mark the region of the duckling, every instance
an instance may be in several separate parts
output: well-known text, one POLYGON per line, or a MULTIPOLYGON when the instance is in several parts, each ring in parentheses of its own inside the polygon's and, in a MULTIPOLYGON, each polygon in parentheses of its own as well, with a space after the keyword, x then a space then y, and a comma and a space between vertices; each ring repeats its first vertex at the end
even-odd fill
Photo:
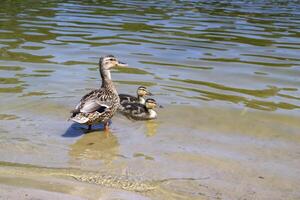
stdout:
POLYGON ((145 104, 145 100, 144 97, 148 95, 150 96, 153 94, 149 92, 146 87, 142 86, 139 86, 137 90, 137 96, 135 96, 127 94, 119 94, 120 102, 121 105, 125 104, 123 103, 127 103, 129 102, 145 104))
POLYGON ((129 102, 123 104, 123 107, 121 111, 120 109, 120 112, 130 119, 139 120, 148 120, 155 119, 157 118, 157 114, 155 110, 153 110, 157 105, 156 101, 154 100, 155 99, 147 98, 144 105, 139 103, 135 103, 129 102))
POLYGON ((72 115, 71 114, 70 120, 82 124, 88 125, 88 130, 91 130, 92 125, 100 122, 104 123, 104 131, 108 131, 109 121, 113 116, 117 110, 120 104, 120 99, 117 91, 111 79, 111 75, 110 71, 112 68, 119 67, 127 66, 128 65, 119 61, 112 55, 108 55, 100 58, 99 63, 99 69, 102 80, 102 84, 100 88, 92 91, 82 97, 75 109, 71 111, 72 115))

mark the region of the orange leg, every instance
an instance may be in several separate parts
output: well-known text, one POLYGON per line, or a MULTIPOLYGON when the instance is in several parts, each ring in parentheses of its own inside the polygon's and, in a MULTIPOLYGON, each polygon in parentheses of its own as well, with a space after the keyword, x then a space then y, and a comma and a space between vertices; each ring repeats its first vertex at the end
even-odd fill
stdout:
POLYGON ((104 133, 106 138, 110 137, 109 136, 109 132, 110 134, 109 129, 109 123, 108 122, 104 124, 104 133))
POLYGON ((104 125, 104 131, 109 131, 109 123, 107 121, 104 125))

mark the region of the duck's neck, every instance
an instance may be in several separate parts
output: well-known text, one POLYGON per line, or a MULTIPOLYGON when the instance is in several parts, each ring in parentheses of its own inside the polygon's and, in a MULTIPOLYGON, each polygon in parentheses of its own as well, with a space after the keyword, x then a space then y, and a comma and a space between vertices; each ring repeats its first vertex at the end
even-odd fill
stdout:
POLYGON ((145 103, 145 99, 141 96, 138 95, 138 101, 139 103, 144 105, 145 103))
POLYGON ((102 80, 102 87, 103 87, 108 84, 112 82, 111 77, 111 75, 110 70, 103 70, 101 67, 100 69, 100 73, 102 80))
POLYGON ((111 80, 111 75, 110 70, 105 70, 101 69, 100 73, 102 78, 102 80, 107 79, 107 80, 111 80))
POLYGON ((117 93, 117 92, 111 79, 111 75, 110 70, 105 70, 101 68, 100 69, 100 74, 102 79, 102 83, 101 88, 106 88, 110 89, 114 92, 117 93))

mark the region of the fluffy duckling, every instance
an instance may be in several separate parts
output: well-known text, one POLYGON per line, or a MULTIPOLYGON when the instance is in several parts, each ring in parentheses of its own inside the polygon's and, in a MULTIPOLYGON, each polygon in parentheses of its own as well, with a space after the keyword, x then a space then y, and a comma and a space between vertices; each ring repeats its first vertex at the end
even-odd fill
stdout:
POLYGON ((144 97, 148 95, 150 96, 153 94, 149 92, 146 87, 142 86, 140 86, 139 88, 138 86, 137 92, 137 96, 135 96, 127 94, 119 94, 120 99, 120 103, 122 106, 122 104, 131 102, 132 103, 136 103, 145 104, 145 100, 144 97))
POLYGON ((155 110, 153 110, 157 105, 156 101, 154 99, 148 98, 150 99, 146 99, 145 104, 136 103, 128 102, 123 104, 123 107, 121 111, 120 109, 120 112, 130 119, 139 120, 148 120, 155 119, 157 118, 157 114, 155 110))
POLYGON ((109 55, 100 58, 99 63, 99 69, 102 80, 102 84, 100 88, 92 91, 82 97, 79 103, 75 108, 75 109, 71 111, 72 115, 71 115, 70 119, 75 122, 88 125, 88 130, 91 130, 92 125, 100 122, 104 123, 104 130, 108 130, 109 121, 115 113, 120 105, 120 101, 119 96, 115 87, 111 79, 111 75, 110 70, 116 67, 128 66, 126 64, 122 63, 116 59, 113 55, 109 55))

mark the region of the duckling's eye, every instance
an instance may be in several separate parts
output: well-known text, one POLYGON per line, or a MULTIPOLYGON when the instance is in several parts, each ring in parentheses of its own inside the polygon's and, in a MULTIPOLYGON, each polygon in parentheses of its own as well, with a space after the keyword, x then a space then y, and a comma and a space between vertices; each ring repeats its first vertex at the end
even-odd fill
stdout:
POLYGON ((110 57, 110 61, 115 61, 115 59, 111 58, 110 57))

